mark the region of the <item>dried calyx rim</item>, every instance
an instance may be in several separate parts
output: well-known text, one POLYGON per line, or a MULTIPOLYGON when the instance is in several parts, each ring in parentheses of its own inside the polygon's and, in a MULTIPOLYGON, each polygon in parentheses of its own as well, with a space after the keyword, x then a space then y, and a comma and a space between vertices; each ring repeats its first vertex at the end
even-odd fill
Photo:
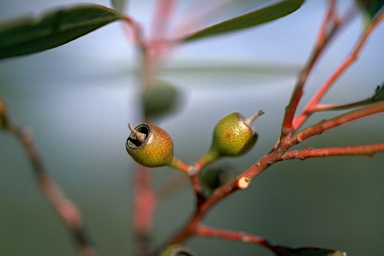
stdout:
POLYGON ((131 132, 131 133, 127 140, 126 145, 128 148, 133 149, 139 149, 144 143, 147 139, 149 134, 150 134, 151 129, 150 128, 147 124, 141 124, 137 126, 133 129, 137 132, 131 132))

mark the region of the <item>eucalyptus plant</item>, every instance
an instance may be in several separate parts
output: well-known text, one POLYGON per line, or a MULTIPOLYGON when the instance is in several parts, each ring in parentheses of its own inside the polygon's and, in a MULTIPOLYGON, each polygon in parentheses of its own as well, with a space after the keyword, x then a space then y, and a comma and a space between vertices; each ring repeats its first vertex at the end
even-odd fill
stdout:
MULTIPOLYGON (((384 150, 384 143, 378 136, 375 143, 318 148, 315 142, 309 146, 298 147, 312 138, 338 127, 372 115, 384 112, 384 87, 381 80, 370 97, 353 102, 322 104, 322 99, 358 58, 368 40, 384 19, 384 0, 359 0, 350 2, 352 12, 341 13, 335 0, 326 0, 326 12, 318 31, 318 35, 308 59, 297 76, 291 96, 287 101, 281 122, 280 133, 273 145, 256 145, 258 136, 263 136, 263 131, 259 129, 257 134, 251 123, 263 114, 257 122, 261 122, 268 118, 275 118, 260 110, 252 117, 244 119, 240 113, 235 112, 223 117, 217 117, 217 124, 212 130, 211 147, 201 154, 201 158, 190 164, 177 157, 177 149, 170 135, 156 123, 175 109, 180 95, 179 89, 161 79, 158 73, 172 50, 209 38, 227 35, 243 30, 256 31, 258 26, 284 18, 302 8, 305 0, 285 0, 268 4, 213 24, 201 24, 193 20, 184 20, 193 29, 184 33, 166 33, 166 27, 170 26, 170 19, 176 14, 175 7, 179 1, 157 0, 155 8, 155 18, 157 29, 149 36, 138 21, 134 13, 129 12, 128 0, 112 0, 109 7, 95 4, 82 4, 50 10, 37 17, 24 17, 5 22, 0 25, 0 60, 41 53, 59 47, 113 22, 121 22, 139 56, 137 88, 140 92, 138 104, 141 120, 135 125, 128 124, 125 146, 127 157, 132 158, 138 163, 128 167, 131 175, 135 177, 133 231, 136 237, 135 246, 127 255, 196 255, 193 247, 188 248, 188 240, 193 237, 212 238, 246 243, 262 247, 277 256, 322 255, 332 256, 345 255, 349 248, 322 248, 303 245, 298 248, 273 243, 266 238, 239 230, 230 230, 204 224, 206 217, 218 203, 223 201, 231 194, 240 192, 253 185, 255 179, 278 162, 335 156, 371 156, 384 150), (186 185, 194 194, 194 211, 185 225, 170 233, 159 246, 151 243, 153 236, 152 222, 155 208, 159 205, 155 198, 158 192, 151 182, 153 168, 165 166, 176 169, 184 175, 190 183, 186 185), (329 78, 311 94, 304 91, 308 86, 315 67, 342 30, 358 16, 363 17, 365 25, 357 43, 353 45, 350 53, 333 71, 329 78), (229 160, 250 153, 254 146, 263 148, 264 155, 255 160, 253 164, 240 172, 217 168, 212 164, 223 158, 229 160), (318 112, 344 110, 338 115, 328 112, 325 120, 315 119, 318 112), (313 116, 315 123, 309 123, 308 119, 313 116), (306 104, 301 110, 298 104, 306 104)), ((97 244, 93 245, 92 232, 87 232, 80 210, 60 189, 49 173, 31 134, 14 122, 5 99, 0 98, 0 127, 3 132, 16 137, 22 145, 28 157, 39 187, 67 228, 72 237, 79 254, 85 256, 98 255, 97 244)), ((230 13, 237 8, 258 1, 216 1, 204 18, 208 20, 215 13, 230 13)), ((182 215, 191 214, 178 209, 182 215)), ((349 100, 347 96, 341 102, 349 100)))

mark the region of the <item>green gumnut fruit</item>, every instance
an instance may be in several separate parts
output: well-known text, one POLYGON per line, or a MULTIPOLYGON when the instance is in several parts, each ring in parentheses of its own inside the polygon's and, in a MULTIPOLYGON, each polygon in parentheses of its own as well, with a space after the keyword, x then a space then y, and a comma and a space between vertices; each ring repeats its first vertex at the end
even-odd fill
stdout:
POLYGON ((126 149, 128 154, 138 163, 144 166, 149 167, 155 167, 166 166, 172 163, 174 159, 173 148, 173 142, 171 138, 167 132, 159 127, 152 124, 148 124, 144 123, 137 126, 133 129, 129 124, 131 131, 132 131, 126 142, 126 149))
POLYGON ((174 108, 176 104, 178 95, 178 91, 171 85, 167 83, 157 81, 145 89, 142 95, 142 100, 144 112, 146 117, 154 118, 170 113, 174 108))
POLYGON ((238 113, 232 113, 220 120, 215 127, 213 135, 213 140, 210 151, 215 152, 220 156, 239 156, 244 154, 251 150, 257 141, 258 135, 254 132, 250 126, 251 122, 264 113, 260 110, 256 115, 246 120, 238 113))
POLYGON ((175 244, 173 245, 171 245, 164 250, 161 254, 160 256, 194 256, 197 255, 188 248, 181 245, 175 244))
POLYGON ((201 181, 204 187, 207 191, 209 194, 217 188, 233 180, 235 180, 238 175, 238 173, 232 168, 227 164, 223 164, 219 165, 216 165, 205 169, 200 173, 201 181))

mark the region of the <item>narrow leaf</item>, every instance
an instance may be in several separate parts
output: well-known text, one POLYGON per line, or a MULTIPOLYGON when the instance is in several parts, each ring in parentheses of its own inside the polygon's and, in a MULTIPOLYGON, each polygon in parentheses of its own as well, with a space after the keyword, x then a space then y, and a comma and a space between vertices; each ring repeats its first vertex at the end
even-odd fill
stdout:
POLYGON ((316 248, 290 248, 286 247, 276 246, 274 250, 273 250, 277 256, 346 256, 348 255, 344 252, 339 251, 335 250, 316 248))
POLYGON ((290 14, 295 11, 303 4, 304 0, 287 0, 271 6, 258 10, 236 17, 214 25, 206 28, 188 36, 182 39, 185 43, 186 42, 210 36, 231 32, 263 24, 280 18, 290 14))
POLYGON ((0 59, 25 55, 39 52, 54 48, 69 42, 97 29, 111 22, 122 19, 122 16, 112 9, 97 5, 87 5, 61 9, 47 13, 38 19, 32 18, 24 18, 16 20, 0 27, 0 59))
POLYGON ((356 2, 362 11, 364 16, 366 16, 369 23, 373 21, 377 15, 383 11, 384 9, 384 0, 356 0, 356 2))
POLYGON ((375 102, 384 100, 384 82, 381 86, 377 86, 377 88, 373 97, 372 98, 372 102, 375 102))
POLYGON ((111 3, 114 9, 121 13, 124 13, 125 10, 127 5, 127 0, 111 0, 111 3))

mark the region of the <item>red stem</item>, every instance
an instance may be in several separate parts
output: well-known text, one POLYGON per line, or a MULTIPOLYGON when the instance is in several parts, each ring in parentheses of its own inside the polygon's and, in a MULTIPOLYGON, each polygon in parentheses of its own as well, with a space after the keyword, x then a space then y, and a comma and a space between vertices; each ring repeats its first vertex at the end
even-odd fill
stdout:
POLYGON ((43 161, 36 146, 31 136, 21 128, 13 124, 8 120, 7 116, 3 116, 5 121, 5 128, 17 138, 22 144, 28 156, 38 184, 41 191, 67 227, 75 242, 81 255, 86 256, 97 256, 98 254, 95 248, 93 247, 85 230, 84 224, 79 210, 61 191, 58 186, 50 176, 44 166, 43 161))
POLYGON ((286 108, 282 128, 281 134, 280 138, 282 141, 290 136, 294 130, 292 124, 293 119, 298 105, 303 94, 303 89, 306 82, 315 64, 318 60, 321 54, 325 49, 327 45, 331 40, 336 33, 341 24, 340 22, 336 22, 331 25, 333 25, 330 31, 326 33, 327 29, 331 22, 335 20, 334 16, 335 14, 335 0, 330 0, 328 10, 326 15, 321 26, 312 54, 304 68, 301 73, 297 82, 290 101, 286 108))
POLYGON ((335 127, 355 120, 364 117, 377 113, 384 112, 384 102, 380 102, 350 112, 336 117, 329 120, 325 120, 313 126, 309 127, 290 139, 289 146, 290 147, 299 143, 313 136, 321 134, 325 131, 335 127))
POLYGON ((353 146, 340 147, 328 148, 322 148, 318 149, 310 148, 295 150, 288 151, 282 156, 284 160, 297 159, 304 160, 308 158, 314 158, 334 156, 346 156, 361 155, 372 156, 377 153, 384 151, 384 143, 376 143, 378 144, 373 144, 353 146))
POLYGON ((213 194, 197 209, 194 215, 181 232, 176 235, 171 241, 170 244, 181 243, 192 235, 199 234, 199 230, 201 226, 200 222, 207 212, 217 203, 227 196, 240 189, 238 185, 241 177, 248 177, 253 179, 274 163, 281 161, 299 159, 303 160, 309 158, 316 158, 330 156, 364 155, 371 156, 378 152, 384 152, 384 143, 380 143, 376 144, 354 146, 327 148, 318 149, 310 148, 288 151, 277 151, 269 154, 263 157, 255 164, 247 170, 236 180, 230 183, 224 185, 215 190, 213 194))
POLYGON ((384 13, 380 13, 382 14, 372 23, 370 25, 364 32, 359 41, 352 52, 327 80, 317 92, 305 108, 301 114, 297 116, 293 122, 293 130, 297 130, 308 118, 312 114, 316 107, 319 102, 325 94, 335 82, 356 60, 362 48, 365 44, 367 40, 372 33, 376 27, 384 18, 384 13))
MULTIPOLYGON (((133 216, 134 228, 136 239, 135 247, 137 255, 148 255, 150 250, 150 241, 154 209, 155 205, 155 195, 152 186, 152 177, 150 169, 136 164, 134 172, 135 172, 134 185, 134 211, 133 216)), ((140 82, 139 83, 142 89, 143 89, 150 85, 153 77, 153 72, 149 53, 148 52, 148 47, 144 38, 140 25, 128 16, 124 16, 124 20, 131 28, 133 32, 135 41, 139 51, 141 66, 140 82)))
POLYGON ((136 164, 135 174, 134 195, 134 221, 133 219, 135 233, 136 237, 136 249, 137 255, 146 255, 150 250, 150 235, 152 226, 154 206, 155 206, 155 197, 154 193, 152 189, 152 179, 151 170, 145 167, 140 166, 136 164))
POLYGON ((230 240, 243 242, 244 243, 250 243, 262 246, 269 249, 273 249, 274 248, 268 241, 261 237, 251 234, 243 232, 238 232, 226 230, 200 225, 196 228, 195 234, 201 236, 205 237, 218 238, 230 240))
POLYGON ((169 23, 169 21, 172 15, 176 2, 175 0, 159 0, 153 20, 152 26, 151 37, 151 41, 150 46, 152 51, 152 61, 156 62, 160 59, 163 54, 164 50, 164 44, 167 34, 167 30, 169 23))

